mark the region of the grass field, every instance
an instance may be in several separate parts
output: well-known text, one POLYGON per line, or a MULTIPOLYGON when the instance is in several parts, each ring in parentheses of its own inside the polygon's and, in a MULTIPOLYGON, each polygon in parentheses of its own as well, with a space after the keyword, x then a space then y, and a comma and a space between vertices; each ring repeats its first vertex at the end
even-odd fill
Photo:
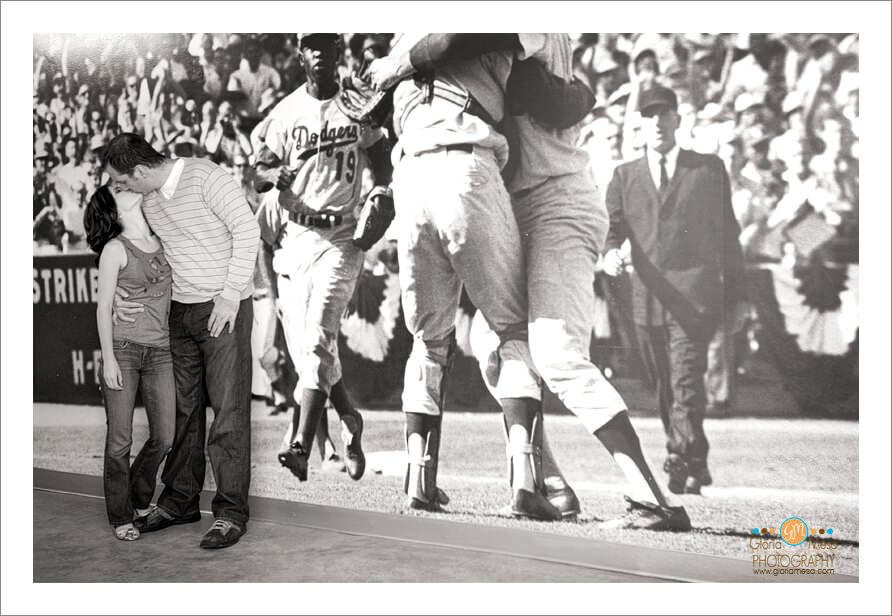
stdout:
MULTIPOLYGON (((496 414, 452 412, 444 418, 439 483, 452 497, 448 512, 430 515, 459 522, 533 529, 542 532, 752 560, 748 537, 754 527, 775 527, 791 516, 800 517, 814 528, 833 528, 833 537, 840 542, 836 555, 836 573, 858 575, 858 423, 849 421, 752 418, 707 419, 705 428, 711 442, 710 464, 715 483, 700 496, 681 496, 696 530, 687 534, 602 530, 596 522, 623 514, 624 479, 610 457, 574 416, 547 416, 548 435, 561 467, 582 501, 583 513, 577 523, 550 523, 502 518, 497 512, 509 499, 500 417, 496 414)), ((283 416, 269 417, 261 403, 255 403, 252 422, 252 495, 381 512, 403 514, 403 414, 393 411, 365 411, 366 427, 363 441, 368 460, 367 476, 355 483, 343 473, 321 473, 319 457, 314 451, 308 483, 300 483, 274 459, 288 419, 283 416)), ((100 408, 35 404, 34 467, 101 476, 105 419, 100 408)), ((632 417, 657 477, 662 480, 663 436, 659 420, 647 417, 632 417)), ((139 409, 134 430, 134 453, 147 436, 144 414, 139 409)), ((332 418, 331 429, 340 450, 336 421, 332 418)), ((214 489, 209 466, 205 488, 214 489)))

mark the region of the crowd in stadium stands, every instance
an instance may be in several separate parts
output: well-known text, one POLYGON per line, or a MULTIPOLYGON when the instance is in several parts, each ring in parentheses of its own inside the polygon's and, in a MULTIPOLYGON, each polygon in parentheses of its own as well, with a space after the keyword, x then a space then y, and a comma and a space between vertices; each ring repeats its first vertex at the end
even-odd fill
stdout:
MULTIPOLYGON (((678 135, 681 146, 720 155, 730 171, 735 209, 743 230, 741 239, 749 257, 795 258, 795 247, 778 233, 808 209, 834 231, 851 237, 857 225, 859 105, 858 35, 814 34, 574 34, 576 74, 590 85, 598 99, 583 129, 582 144, 590 155, 592 172, 603 194, 617 163, 639 156, 637 93, 656 81, 678 92, 683 123, 678 135)), ((34 186, 34 249, 42 253, 83 249, 83 205, 101 180, 97 154, 113 134, 130 131, 144 135, 162 153, 173 156, 206 156, 232 170, 241 180, 249 172, 250 130, 272 106, 304 81, 295 50, 296 34, 173 34, 165 35, 35 35, 33 80, 34 186)), ((361 69, 365 57, 383 55, 389 50, 390 35, 344 34, 342 74, 361 69)))

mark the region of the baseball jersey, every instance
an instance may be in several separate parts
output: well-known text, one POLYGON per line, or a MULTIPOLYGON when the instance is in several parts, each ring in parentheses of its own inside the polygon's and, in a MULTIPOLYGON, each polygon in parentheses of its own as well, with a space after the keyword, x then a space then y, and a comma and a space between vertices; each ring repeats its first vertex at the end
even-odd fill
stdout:
POLYGON ((281 191, 280 204, 292 211, 305 213, 322 212, 337 214, 352 214, 362 196, 362 173, 369 165, 366 149, 384 137, 383 130, 351 120, 336 106, 336 96, 326 100, 317 99, 309 94, 305 84, 284 99, 270 112, 264 145, 288 167, 298 171, 289 191, 281 191))
MULTIPOLYGON (((520 153, 518 169, 509 182, 508 188, 511 193, 537 186, 551 177, 572 174, 585 169, 588 164, 588 155, 583 149, 577 146, 580 130, 579 126, 563 129, 547 128, 526 115, 514 117, 518 139, 518 148, 520 153)), ((518 34, 523 50, 518 55, 518 59, 536 58, 554 75, 568 81, 572 79, 572 52, 568 34, 518 34)))
MULTIPOLYGON (((393 151, 394 167, 403 155, 413 155, 457 144, 473 144, 493 149, 501 168, 507 163, 508 146, 504 137, 480 118, 462 111, 456 104, 435 97, 430 101, 415 105, 420 91, 413 79, 405 79, 394 90, 394 120, 399 136, 399 141, 393 151)), ((445 67, 436 69, 435 76, 437 80, 471 93, 475 99, 497 123, 504 115, 504 93, 512 63, 512 55, 502 52, 493 52, 471 60, 454 62, 445 67)), ((402 34, 395 40, 391 56, 406 53, 425 35, 402 34)))

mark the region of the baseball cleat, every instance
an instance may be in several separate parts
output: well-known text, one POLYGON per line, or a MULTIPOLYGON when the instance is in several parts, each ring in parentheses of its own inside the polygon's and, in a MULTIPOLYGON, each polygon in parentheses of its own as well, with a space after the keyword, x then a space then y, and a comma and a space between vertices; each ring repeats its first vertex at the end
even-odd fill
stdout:
POLYGON ((539 492, 533 492, 523 489, 518 489, 514 493, 510 511, 513 516, 545 521, 558 521, 562 519, 562 514, 546 497, 539 492))
POLYGON ((287 450, 281 451, 276 455, 281 465, 287 468, 302 482, 306 481, 308 477, 308 455, 306 451, 299 442, 294 442, 287 450))
POLYGON ((625 496, 628 506, 625 516, 599 524, 600 528, 608 530, 617 529, 630 529, 681 532, 690 531, 692 526, 684 507, 662 507, 653 503, 639 502, 625 496))
POLYGON ((450 499, 446 493, 440 488, 436 488, 436 497, 429 502, 413 497, 407 497, 407 508, 411 510, 416 510, 434 512, 443 512, 442 506, 447 505, 450 501, 450 499))
POLYGON ((358 480, 363 476, 366 464, 364 453, 361 446, 361 440, 364 424, 362 417, 358 412, 354 415, 346 416, 341 419, 342 435, 345 451, 345 464, 347 472, 351 479, 358 480), (353 425, 351 430, 349 425, 353 425))
POLYGON ((570 486, 568 485, 560 489, 552 491, 546 491, 546 498, 561 514, 562 519, 571 521, 577 517, 581 512, 580 502, 577 496, 570 486))

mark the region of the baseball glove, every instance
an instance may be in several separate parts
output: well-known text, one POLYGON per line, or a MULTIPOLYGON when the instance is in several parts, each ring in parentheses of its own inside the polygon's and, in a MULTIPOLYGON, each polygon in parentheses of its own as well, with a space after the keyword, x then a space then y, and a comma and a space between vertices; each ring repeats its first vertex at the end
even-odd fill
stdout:
POLYGON ((387 91, 378 91, 357 75, 345 77, 342 81, 341 88, 335 102, 340 110, 352 120, 362 123, 369 123, 375 125, 381 125, 384 102, 388 95, 387 91))
POLYGON ((383 186, 376 186, 370 193, 362 207, 352 241, 354 245, 364 251, 368 250, 382 238, 395 216, 394 203, 389 189, 383 186))

